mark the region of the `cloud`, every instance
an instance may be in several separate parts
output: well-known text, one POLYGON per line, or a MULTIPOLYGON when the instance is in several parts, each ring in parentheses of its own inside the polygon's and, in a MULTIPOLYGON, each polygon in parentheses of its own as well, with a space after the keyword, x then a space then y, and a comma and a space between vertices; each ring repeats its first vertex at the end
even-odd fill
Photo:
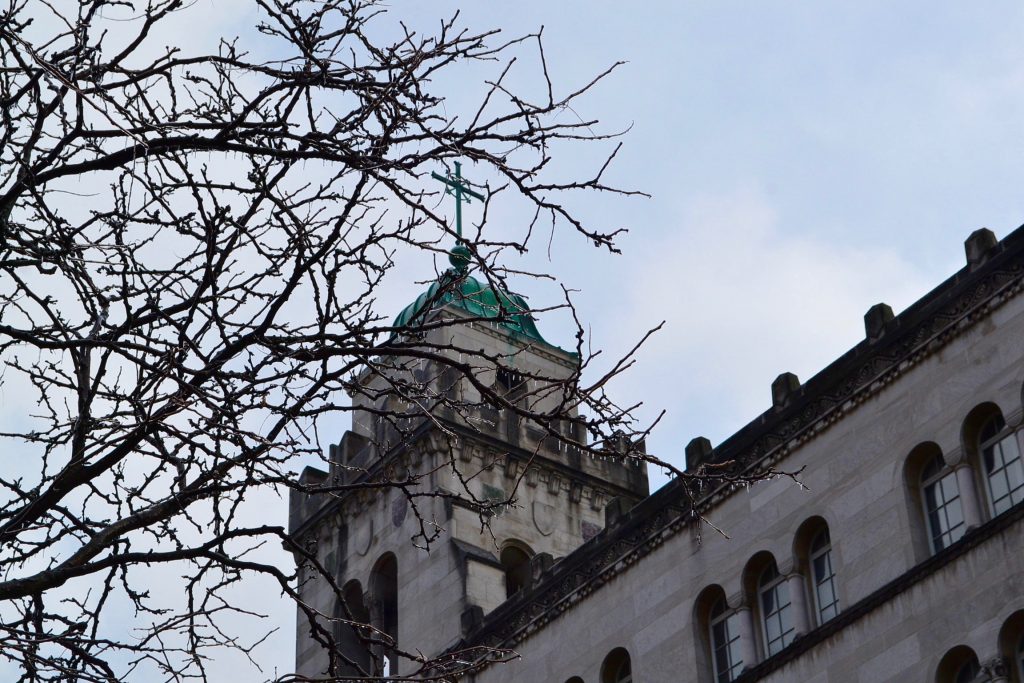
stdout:
POLYGON ((633 270, 617 281, 626 285, 609 317, 615 326, 605 331, 613 348, 626 348, 637 332, 665 319, 665 328, 641 351, 639 363, 617 387, 627 399, 646 401, 648 416, 663 407, 670 412, 651 443, 655 453, 681 464, 683 444, 698 433, 719 442, 768 407, 770 382, 782 371, 795 371, 804 381, 862 339, 864 311, 882 300, 899 312, 936 282, 892 248, 853 247, 783 228, 783 219, 756 185, 717 195, 705 195, 678 205, 675 212, 677 229, 669 237, 649 246, 631 260, 633 270))

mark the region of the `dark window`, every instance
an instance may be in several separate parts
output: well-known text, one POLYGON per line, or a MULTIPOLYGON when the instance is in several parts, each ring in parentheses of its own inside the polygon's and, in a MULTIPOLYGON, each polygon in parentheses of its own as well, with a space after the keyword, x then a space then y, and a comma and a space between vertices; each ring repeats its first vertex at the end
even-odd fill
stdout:
POLYGON ((723 597, 711 608, 709 625, 715 683, 729 683, 739 674, 743 666, 738 625, 737 620, 739 616, 735 611, 729 611, 723 597))
POLYGON ((933 551, 937 552, 953 543, 963 535, 965 527, 958 486, 954 472, 947 468, 941 454, 936 454, 925 467, 922 476, 922 495, 933 551))
POLYGON ((393 649, 397 646, 398 618, 398 594, 397 564, 394 554, 386 553, 377 563, 371 574, 370 584, 372 597, 371 618, 374 627, 378 629, 382 635, 378 636, 381 641, 374 649, 375 670, 381 675, 389 674, 394 675, 398 673, 393 649))
POLYGON ((602 670, 601 679, 602 683, 632 683, 631 662, 628 652, 623 648, 615 648, 606 658, 602 666, 602 670))
POLYGON ((980 449, 983 463, 987 477, 990 502, 993 516, 998 515, 1024 499, 1024 467, 1016 437, 1013 433, 1005 434, 1005 422, 1001 416, 995 415, 983 427, 980 434, 980 449))
POLYGON ((769 657, 777 653, 790 643, 794 635, 795 627, 792 616, 792 609, 788 583, 778 572, 774 562, 762 573, 759 583, 760 604, 766 653, 769 657))
POLYGON ((980 672, 980 666, 978 661, 976 658, 972 658, 963 664, 959 669, 954 679, 954 683, 972 683, 980 672))
POLYGON ((838 614, 839 607, 829 534, 827 529, 823 529, 814 538, 811 545, 810 560, 813 588, 813 595, 815 602, 818 624, 823 624, 838 614))
POLYGON ((500 562, 505 571, 505 577, 507 597, 511 597, 525 587, 529 581, 530 575, 530 554, 516 545, 509 545, 502 550, 500 556, 500 562))
POLYGON ((1017 644, 1017 650, 1015 658, 1016 664, 1018 668, 1018 680, 1024 681, 1024 635, 1022 635, 1017 644))

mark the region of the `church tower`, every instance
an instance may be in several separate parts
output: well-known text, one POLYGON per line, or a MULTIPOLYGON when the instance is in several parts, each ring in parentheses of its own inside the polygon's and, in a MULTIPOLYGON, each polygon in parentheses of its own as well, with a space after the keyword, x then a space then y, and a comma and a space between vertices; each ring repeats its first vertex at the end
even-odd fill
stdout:
POLYGON ((434 656, 455 645, 503 602, 525 597, 537 577, 604 528, 606 509, 627 507, 649 494, 645 467, 618 459, 592 458, 570 443, 586 444, 585 426, 573 408, 553 422, 564 439, 557 438, 508 408, 486 401, 487 387, 510 403, 529 401, 531 411, 554 410, 561 398, 556 392, 536 392, 537 378, 566 379, 578 369, 579 357, 543 340, 523 298, 468 274, 469 251, 459 244, 451 254, 452 267, 398 315, 393 327, 405 330, 380 347, 381 355, 363 372, 353 393, 353 426, 330 451, 330 471, 306 468, 299 481, 313 493, 293 492, 290 503, 290 534, 333 575, 335 588, 300 559, 299 591, 304 604, 330 619, 310 620, 306 611, 298 610, 296 672, 313 677, 327 672, 332 654, 324 634, 331 633, 338 671, 356 674, 355 664, 372 674, 409 674, 416 664, 395 655, 398 650, 434 656), (340 620, 371 623, 393 647, 381 643, 368 649, 357 631, 340 620), (422 404, 404 403, 405 388, 439 399, 424 412, 422 404), (373 487, 373 481, 409 481, 405 486, 373 487), (336 492, 316 493, 317 488, 344 487, 336 492))

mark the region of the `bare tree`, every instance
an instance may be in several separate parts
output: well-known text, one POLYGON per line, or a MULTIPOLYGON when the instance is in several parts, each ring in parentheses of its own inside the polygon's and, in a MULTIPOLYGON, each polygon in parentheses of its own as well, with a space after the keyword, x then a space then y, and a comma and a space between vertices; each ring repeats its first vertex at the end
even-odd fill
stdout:
MULTIPOLYGON (((391 427, 389 439, 407 439, 413 423, 473 408, 439 391, 437 379, 394 372, 410 359, 428 359, 475 386, 481 402, 502 407, 584 450, 657 461, 632 447, 645 433, 604 392, 609 380, 629 365, 628 357, 588 384, 581 380, 591 361, 579 329, 580 369, 569 377, 530 376, 530 395, 513 400, 480 379, 480 372, 509 364, 507 359, 425 342, 422 328, 394 327, 374 307, 378 288, 401 252, 443 253, 456 237, 442 215, 430 172, 464 158, 492 182, 483 219, 462 240, 464 261, 492 285, 505 282, 507 254, 529 249, 533 231, 517 242, 488 240, 484 224, 490 203, 515 198, 534 206, 534 222, 577 231, 598 247, 614 250, 617 230, 592 229, 580 220, 565 197, 580 190, 619 192, 601 179, 617 148, 614 136, 594 133, 596 122, 559 115, 615 68, 564 94, 548 80, 540 33, 506 41, 495 31, 473 33, 452 17, 427 36, 405 28, 372 0, 252 0, 257 30, 197 54, 161 46, 172 39, 163 27, 183 13, 201 23, 203 7, 176 0, 81 0, 77 3, 13 0, 0 14, 0 347, 4 399, 16 408, 4 421, 0 508, 0 660, 18 666, 24 681, 113 681, 157 671, 164 680, 206 679, 206 658, 219 646, 247 651, 253 643, 223 629, 229 616, 250 611, 230 598, 233 587, 253 574, 273 578, 284 595, 297 599, 293 567, 266 561, 258 551, 264 543, 281 544, 326 576, 330 574, 273 519, 253 525, 239 510, 258 490, 344 493, 348 483, 298 484, 294 462, 304 456, 324 457, 319 424, 353 408, 342 393, 364 398, 391 427), (607 160, 590 178, 558 178, 552 153, 590 144, 609 144, 607 160), (442 80, 474 63, 493 69, 473 108, 449 108, 442 80), (505 87, 512 63, 525 54, 535 60, 541 97, 535 100, 505 87), (162 566, 172 566, 178 603, 170 605, 140 578, 162 566), (569 410, 583 410, 588 440, 569 435, 557 425, 569 410), (132 633, 110 628, 114 604, 132 616, 132 633), (368 373, 391 378, 382 386, 359 380, 368 373)), ((471 665, 411 655, 420 680, 434 680, 471 665)), ((412 497, 430 495, 408 476, 390 476, 357 486, 400 487, 412 497)), ((422 544, 434 539, 429 520, 423 520, 422 544)), ((499 319, 531 314, 528 310, 501 310, 499 319)), ((482 511, 506 501, 470 500, 482 511)), ((550 308, 572 308, 569 294, 550 308)), ((444 282, 457 288, 460 269, 444 282)), ((468 324, 471 319, 425 325, 468 324)))

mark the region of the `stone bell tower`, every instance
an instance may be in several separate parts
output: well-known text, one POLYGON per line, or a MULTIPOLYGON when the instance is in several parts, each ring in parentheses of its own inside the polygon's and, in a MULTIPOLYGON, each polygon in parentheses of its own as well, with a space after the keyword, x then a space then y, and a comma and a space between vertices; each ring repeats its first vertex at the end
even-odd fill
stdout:
MULTIPOLYGON (((299 480, 306 485, 355 484, 349 491, 327 494, 293 493, 290 503, 290 532, 331 571, 344 596, 344 606, 326 581, 301 567, 299 588, 303 601, 321 613, 369 623, 394 640, 397 649, 435 655, 452 646, 500 604, 530 590, 534 579, 604 528, 606 507, 634 503, 648 494, 646 468, 614 459, 592 458, 520 420, 513 411, 497 409, 484 402, 471 381, 441 364, 397 355, 378 364, 386 369, 361 377, 365 391, 355 392, 352 427, 330 451, 330 472, 307 468, 299 480), (383 407, 401 413, 403 407, 385 388, 413 381, 451 399, 451 406, 435 409, 431 420, 415 415, 398 423, 381 422, 372 409, 383 407), (405 475, 419 475, 418 483, 407 488, 357 487, 380 479, 401 479, 405 475), (502 501, 510 498, 516 502, 484 513, 489 525, 483 526, 480 508, 464 501, 502 501)), ((468 253, 461 245, 452 252, 452 266, 396 318, 395 326, 413 331, 401 339, 457 355, 459 349, 474 350, 475 379, 510 395, 530 388, 525 376, 567 378, 578 365, 578 357, 543 340, 522 297, 485 285, 467 273, 468 253), (508 359, 488 368, 482 357, 508 359)), ((372 673, 401 674, 409 665, 383 645, 370 652, 352 628, 325 620, 319 626, 334 635, 342 655, 372 673)), ((296 671, 313 677, 326 671, 330 655, 300 610, 297 630, 296 671)), ((561 432, 577 443, 587 443, 583 425, 574 412, 559 422, 561 432)), ((534 408, 542 410, 559 397, 550 395, 534 408)))

